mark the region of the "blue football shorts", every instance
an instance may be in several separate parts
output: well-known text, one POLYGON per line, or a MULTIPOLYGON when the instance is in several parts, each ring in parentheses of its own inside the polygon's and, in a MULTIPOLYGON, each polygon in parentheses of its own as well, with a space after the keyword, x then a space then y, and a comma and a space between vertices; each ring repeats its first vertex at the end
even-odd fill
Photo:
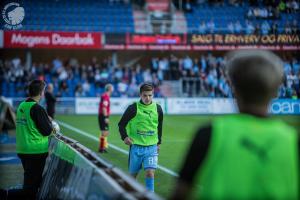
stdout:
POLYGON ((129 173, 131 174, 135 174, 139 172, 143 165, 144 170, 151 169, 157 169, 158 163, 158 158, 157 145, 146 146, 136 145, 131 145, 129 153, 129 173))

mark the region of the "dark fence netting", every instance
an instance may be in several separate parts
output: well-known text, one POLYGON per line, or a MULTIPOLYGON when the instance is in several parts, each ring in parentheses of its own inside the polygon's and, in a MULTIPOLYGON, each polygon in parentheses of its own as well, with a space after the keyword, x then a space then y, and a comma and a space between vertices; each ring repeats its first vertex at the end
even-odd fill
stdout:
POLYGON ((38 196, 39 199, 85 199, 89 200, 116 199, 161 199, 156 195, 149 192, 131 177, 98 156, 93 152, 75 141, 62 135, 59 134, 52 137, 49 144, 49 153, 43 175, 43 181, 38 196))

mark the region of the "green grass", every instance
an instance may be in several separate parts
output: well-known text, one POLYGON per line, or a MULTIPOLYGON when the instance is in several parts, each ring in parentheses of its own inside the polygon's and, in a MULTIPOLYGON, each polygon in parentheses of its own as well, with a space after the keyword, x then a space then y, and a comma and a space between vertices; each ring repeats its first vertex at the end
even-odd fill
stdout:
MULTIPOLYGON (((187 149, 192 139, 196 129, 214 118, 214 116, 185 115, 183 116, 169 116, 164 116, 163 132, 162 143, 159 158, 159 165, 163 166, 178 173, 182 163, 187 149)), ((100 132, 98 127, 97 116, 95 115, 58 115, 57 119, 86 132, 98 137, 100 132)), ((155 187, 156 192, 163 197, 168 197, 174 187, 175 177, 171 176, 160 170, 156 170, 155 187)), ((102 157, 126 172, 127 172, 127 156, 117 151, 110 148, 108 154, 98 154, 102 157)), ((120 138, 117 124, 121 116, 112 116, 110 119, 110 130, 109 143, 113 144, 126 150, 129 148, 127 147, 120 138)), ((61 125, 62 133, 67 136, 73 138, 92 150, 97 152, 98 146, 98 142, 82 136, 77 133, 65 128, 64 129, 61 125)), ((293 126, 300 132, 300 116, 275 116, 281 118, 285 121, 293 126)), ((142 171, 137 180, 144 185, 144 175, 142 171)))

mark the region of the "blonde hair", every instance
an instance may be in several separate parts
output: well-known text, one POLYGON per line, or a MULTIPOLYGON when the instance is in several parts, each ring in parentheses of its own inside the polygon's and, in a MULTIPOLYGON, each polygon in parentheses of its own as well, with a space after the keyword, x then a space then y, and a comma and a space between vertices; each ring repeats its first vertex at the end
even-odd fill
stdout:
POLYGON ((105 86, 105 90, 106 92, 110 90, 112 87, 113 89, 113 85, 111 84, 106 84, 105 86))
POLYGON ((239 50, 231 52, 226 56, 228 57, 227 64, 227 74, 229 78, 235 92, 242 98, 245 103, 265 103, 269 102, 271 98, 276 97, 278 89, 283 80, 283 64, 280 58, 272 52, 263 50, 239 50))

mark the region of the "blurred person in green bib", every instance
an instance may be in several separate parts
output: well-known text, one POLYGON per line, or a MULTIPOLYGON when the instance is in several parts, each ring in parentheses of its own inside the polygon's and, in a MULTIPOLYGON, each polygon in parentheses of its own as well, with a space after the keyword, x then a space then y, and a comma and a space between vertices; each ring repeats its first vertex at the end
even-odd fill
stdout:
POLYGON ((282 62, 279 57, 269 51, 257 50, 244 50, 229 53, 227 57, 227 72, 240 113, 218 117, 209 124, 199 129, 196 133, 179 174, 179 178, 171 199, 186 199, 190 198, 209 199, 299 199, 299 139, 296 130, 278 119, 271 118, 268 114, 269 103, 277 94, 278 89, 283 80, 283 71, 282 62), (192 196, 192 187, 195 192, 192 196))

